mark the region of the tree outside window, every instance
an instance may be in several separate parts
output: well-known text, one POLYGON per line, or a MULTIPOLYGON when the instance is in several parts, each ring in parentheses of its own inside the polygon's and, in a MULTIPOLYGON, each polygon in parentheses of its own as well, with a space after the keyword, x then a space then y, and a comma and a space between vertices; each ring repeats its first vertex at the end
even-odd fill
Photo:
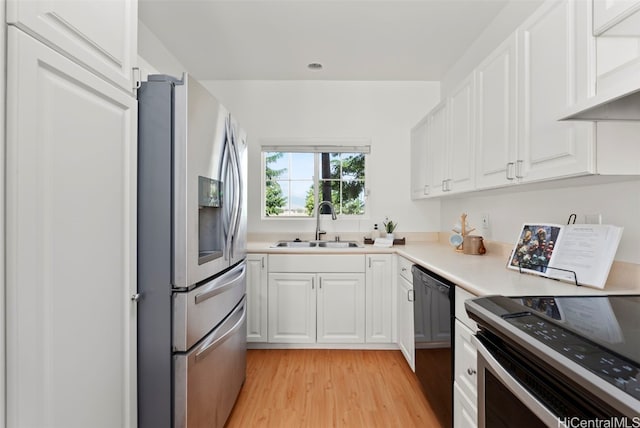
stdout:
MULTIPOLYGON (((314 210, 318 200, 329 201, 334 205, 337 214, 344 216, 360 216, 365 214, 365 153, 321 152, 307 152, 264 152, 265 166, 265 216, 274 217, 294 216, 299 217, 309 217, 315 214, 314 210)), ((320 213, 329 214, 328 206, 326 211, 320 213)))

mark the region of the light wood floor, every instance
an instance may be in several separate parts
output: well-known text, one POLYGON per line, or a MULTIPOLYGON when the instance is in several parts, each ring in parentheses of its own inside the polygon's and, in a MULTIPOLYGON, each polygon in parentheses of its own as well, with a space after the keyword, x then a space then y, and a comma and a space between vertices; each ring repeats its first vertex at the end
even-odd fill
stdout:
POLYGON ((418 382, 399 351, 341 350, 249 350, 247 356, 247 378, 233 411, 226 425, 227 428, 279 427, 403 427, 441 427, 429 404, 422 393, 418 382))

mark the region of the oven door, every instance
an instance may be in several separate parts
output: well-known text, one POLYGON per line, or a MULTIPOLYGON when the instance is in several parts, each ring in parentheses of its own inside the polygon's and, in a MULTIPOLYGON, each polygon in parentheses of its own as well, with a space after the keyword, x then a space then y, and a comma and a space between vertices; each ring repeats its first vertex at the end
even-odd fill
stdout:
POLYGON ((475 336, 473 340, 477 348, 477 368, 478 376, 477 380, 478 394, 478 427, 483 428, 511 427, 516 426, 520 428, 539 427, 558 427, 563 426, 559 418, 555 415, 536 398, 507 371, 475 336))

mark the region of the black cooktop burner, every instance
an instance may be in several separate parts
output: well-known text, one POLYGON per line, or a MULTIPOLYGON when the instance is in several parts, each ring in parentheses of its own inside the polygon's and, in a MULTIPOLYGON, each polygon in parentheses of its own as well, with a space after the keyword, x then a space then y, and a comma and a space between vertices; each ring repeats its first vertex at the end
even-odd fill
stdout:
POLYGON ((481 304, 487 309, 502 317, 508 323, 590 371, 611 384, 640 400, 640 296, 591 296, 507 298, 496 296, 477 300, 479 304, 486 299, 486 304, 481 304))

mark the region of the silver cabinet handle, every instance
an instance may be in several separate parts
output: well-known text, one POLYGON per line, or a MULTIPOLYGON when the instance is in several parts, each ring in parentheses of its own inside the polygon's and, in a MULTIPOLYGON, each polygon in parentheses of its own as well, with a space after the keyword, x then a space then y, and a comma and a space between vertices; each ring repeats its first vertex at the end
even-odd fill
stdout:
POLYGON ((371 262, 371 257, 368 257, 368 266, 370 269, 372 265, 371 262))
POLYGON ((319 281, 319 288, 322 289, 322 279, 320 276, 319 281))
POLYGON ((141 295, 140 293, 136 293, 131 296, 131 301, 136 302, 140 301, 141 295))
POLYGON ((411 290, 407 290, 407 298, 409 302, 414 302, 415 300, 415 293, 413 289, 409 289, 411 290))
POLYGON ((524 177, 523 174, 522 169, 523 171, 523 160, 517 160, 516 163, 516 168, 515 177, 520 179, 524 177))
POLYGON ((261 259, 261 266, 263 270, 265 267, 265 261, 263 256, 261 259))
POLYGON ((430 191, 430 187, 429 185, 425 185, 423 190, 423 194, 425 195, 429 195, 430 191))
POLYGON ((316 278, 311 278, 311 281, 312 289, 314 289, 314 279, 316 278))
POLYGON ((511 173, 514 166, 514 163, 512 162, 508 162, 506 166, 506 176, 507 180, 512 180, 515 178, 511 173))
POLYGON ((477 373, 475 369, 469 368, 467 370, 468 375, 472 376, 476 374, 477 373))
POLYGON ((408 268, 405 267, 401 268, 402 273, 403 272, 406 272, 408 270, 406 269, 408 268))

